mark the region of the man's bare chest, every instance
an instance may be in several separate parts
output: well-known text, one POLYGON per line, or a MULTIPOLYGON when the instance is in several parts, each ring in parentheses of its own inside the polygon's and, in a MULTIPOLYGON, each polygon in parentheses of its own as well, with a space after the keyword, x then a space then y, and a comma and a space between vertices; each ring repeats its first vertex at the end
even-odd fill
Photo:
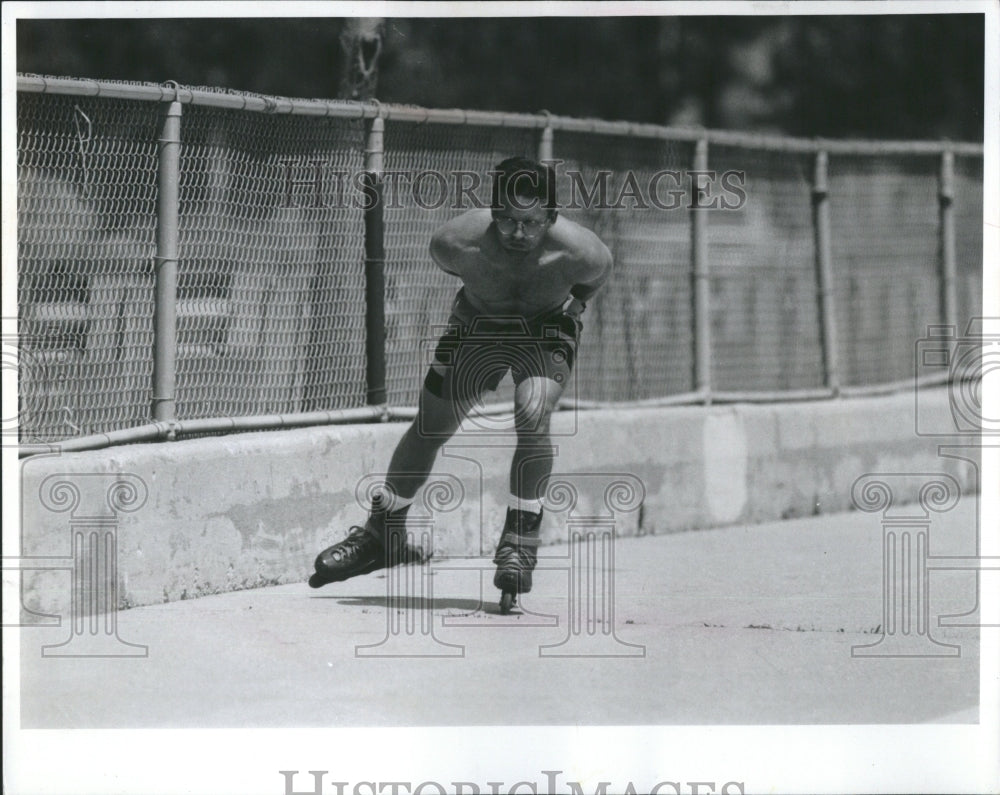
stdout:
POLYGON ((572 285, 567 281, 564 264, 558 256, 531 258, 521 262, 501 262, 478 255, 463 271, 463 280, 467 289, 476 296, 491 303, 509 303, 530 306, 547 306, 561 299, 572 285))

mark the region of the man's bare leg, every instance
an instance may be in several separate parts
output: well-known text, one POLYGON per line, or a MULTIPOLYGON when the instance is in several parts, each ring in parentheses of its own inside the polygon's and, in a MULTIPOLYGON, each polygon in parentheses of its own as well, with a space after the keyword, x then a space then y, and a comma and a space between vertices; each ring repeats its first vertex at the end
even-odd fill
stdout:
POLYGON ((463 406, 435 396, 424 387, 421 393, 417 416, 398 444, 392 456, 384 487, 374 495, 370 513, 364 527, 354 527, 347 538, 320 553, 314 564, 315 571, 308 583, 314 588, 380 569, 395 562, 423 560, 430 551, 411 547, 406 543, 405 524, 407 511, 420 487, 426 482, 440 448, 457 430, 467 411, 463 406))
POLYGON ((493 584, 502 591, 501 612, 507 613, 515 602, 518 594, 529 592, 532 587, 532 573, 537 562, 537 548, 540 543, 542 500, 554 464, 554 448, 550 436, 550 420, 563 390, 561 385, 552 379, 536 377, 524 380, 515 390, 515 420, 518 442, 511 465, 510 480, 510 502, 494 561, 497 566, 493 584))
POLYGON ((554 448, 550 436, 551 417, 557 406, 563 391, 562 385, 551 379, 543 377, 532 377, 519 384, 515 392, 515 424, 518 440, 511 466, 510 477, 510 492, 513 497, 537 507, 536 513, 542 508, 540 504, 554 463, 554 448))
POLYGON ((467 413, 469 407, 436 396, 424 387, 419 398, 418 415, 397 445, 390 461, 386 482, 386 488, 394 498, 405 501, 412 501, 420 487, 427 481, 440 448, 454 435, 467 413))

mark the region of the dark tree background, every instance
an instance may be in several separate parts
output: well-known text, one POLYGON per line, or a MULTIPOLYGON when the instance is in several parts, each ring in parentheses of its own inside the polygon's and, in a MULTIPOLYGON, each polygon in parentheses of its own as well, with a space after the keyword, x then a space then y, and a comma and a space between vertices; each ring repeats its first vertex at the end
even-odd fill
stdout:
MULTIPOLYGON (((375 93, 381 100, 432 106, 533 112, 543 108, 558 114, 823 136, 982 139, 984 49, 983 15, 889 16, 522 18, 482 19, 386 19, 375 93)), ((342 88, 341 18, 301 19, 95 20, 18 20, 17 25, 17 68, 21 72, 214 86, 290 96, 335 97, 342 88)))

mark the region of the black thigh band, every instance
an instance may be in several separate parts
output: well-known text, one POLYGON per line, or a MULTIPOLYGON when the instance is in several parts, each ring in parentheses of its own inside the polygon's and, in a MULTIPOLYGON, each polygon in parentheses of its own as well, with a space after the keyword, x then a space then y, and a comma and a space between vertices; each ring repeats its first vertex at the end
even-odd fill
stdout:
POLYGON ((424 387, 433 395, 439 398, 444 398, 444 376, 433 366, 431 366, 425 378, 424 387))

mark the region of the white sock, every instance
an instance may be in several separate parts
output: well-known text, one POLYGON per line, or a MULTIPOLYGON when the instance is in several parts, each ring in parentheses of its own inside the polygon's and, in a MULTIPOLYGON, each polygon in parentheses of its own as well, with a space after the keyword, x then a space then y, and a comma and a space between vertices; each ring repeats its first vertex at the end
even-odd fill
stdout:
POLYGON ((413 503, 415 498, 403 498, 388 488, 384 488, 376 493, 375 499, 381 501, 383 508, 388 512, 393 512, 409 506, 413 503))
POLYGON ((518 497, 512 494, 509 499, 509 507, 513 509, 528 512, 535 514, 541 514, 543 507, 541 499, 528 500, 518 497))

